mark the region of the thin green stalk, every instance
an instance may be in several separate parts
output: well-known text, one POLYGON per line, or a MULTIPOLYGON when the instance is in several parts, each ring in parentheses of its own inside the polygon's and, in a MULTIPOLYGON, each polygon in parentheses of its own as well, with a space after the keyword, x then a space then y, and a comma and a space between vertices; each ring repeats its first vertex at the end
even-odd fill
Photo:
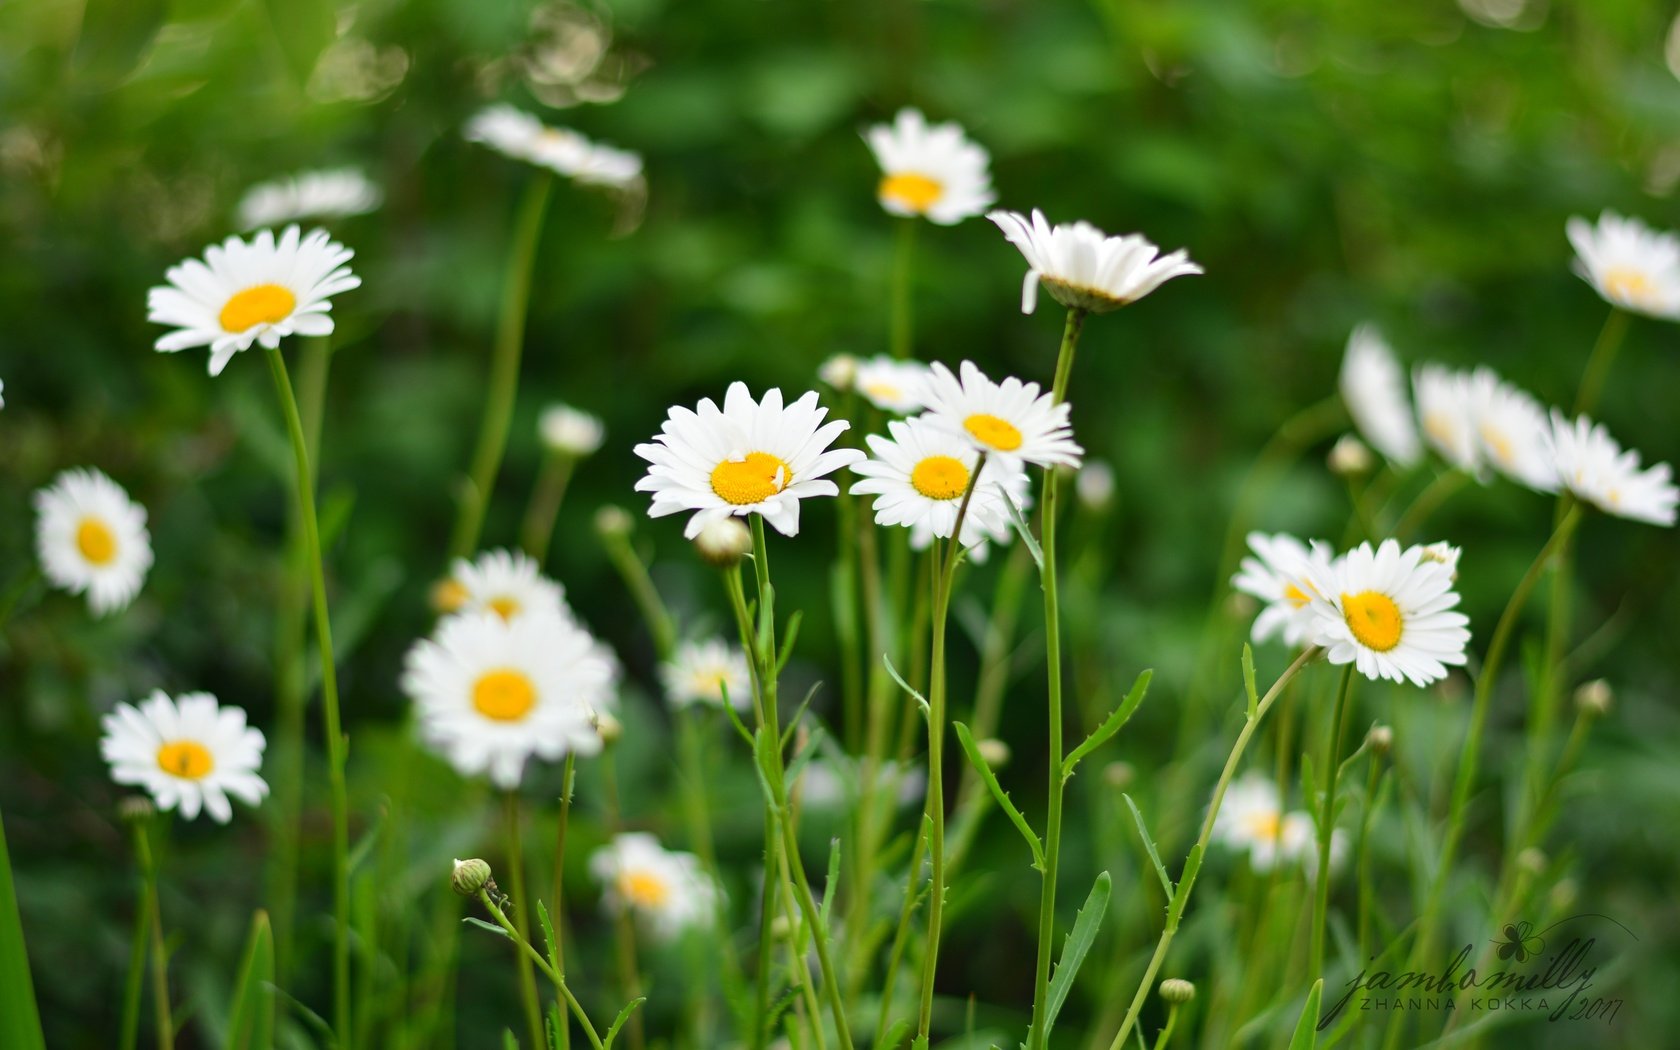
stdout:
POLYGON ((1165 1025, 1155 1041, 1154 1050, 1164 1050, 1169 1046, 1171 1038, 1176 1027, 1180 1006, 1176 1003, 1171 1003, 1168 1008, 1168 1017, 1165 1025))
MULTIPOLYGON (((641 995, 641 981, 635 941, 635 931, 629 906, 618 910, 615 922, 615 951, 620 972, 620 978, 626 1000, 633 1000, 641 995)), ((611 743, 602 750, 601 761, 603 791, 609 830, 613 836, 619 835, 624 827, 616 773, 616 752, 611 743)), ((640 1011, 629 1019, 627 1031, 632 1050, 641 1050, 645 1042, 645 1033, 640 1011)))
MULTIPOLYGON (((532 910, 532 901, 526 891, 521 829, 522 815, 518 795, 512 791, 504 793, 504 819, 508 853, 507 864, 517 932, 523 941, 529 941, 529 915, 532 910)), ((545 1046, 540 1005, 536 989, 534 971, 529 959, 522 956, 518 970, 519 993, 533 1047, 545 1046)))
POLYGON ((1423 489, 1402 514, 1389 534, 1404 541, 1415 530, 1421 527, 1445 502, 1468 482, 1470 476, 1461 470, 1449 470, 1438 475, 1423 489))
MULTIPOLYGON (((556 968, 564 973, 564 864, 567 834, 575 777, 575 753, 568 752, 563 766, 562 791, 560 796, 553 864, 551 897, 548 909, 553 933, 553 953, 556 968)), ((569 1050, 570 1042, 569 1026, 563 1022, 559 1026, 560 1050, 569 1050)))
POLYGON ((521 548, 540 565, 545 563, 555 524, 571 475, 578 460, 568 453, 549 451, 544 456, 521 527, 521 548))
POLYGON ((351 1024, 349 930, 348 805, 345 778, 345 742, 341 729, 338 693, 322 555, 307 441, 282 354, 278 349, 268 349, 267 354, 294 453, 298 506, 311 572, 313 611, 321 669, 323 727, 328 756, 329 785, 333 818, 333 898, 335 923, 333 964, 334 1028, 342 1050, 354 1050, 354 1031, 351 1024))
MULTIPOLYGON (((522 953, 520 957, 543 972, 557 988, 582 1026, 593 1050, 604 1050, 601 1038, 580 1004, 566 984, 563 975, 551 967, 547 959, 537 952, 484 889, 478 892, 478 899, 522 953)), ((538 1047, 547 1045, 539 1041, 538 1047)))
MULTIPOLYGON (((874 1043, 878 1047, 884 1044, 896 988, 898 970, 909 943, 910 920, 918 895, 913 882, 909 892, 904 897, 901 908, 901 914, 889 955, 882 989, 879 1016, 874 1043)), ((913 874, 920 871, 927 839, 924 829, 916 835, 908 868, 913 874)))
POLYGON ((898 222, 893 261, 891 295, 890 346, 893 357, 902 359, 910 357, 913 349, 914 332, 913 309, 913 267, 918 220, 913 218, 900 218, 898 222))
MULTIPOLYGON (((1063 740, 1062 677, 1056 561, 1056 532, 1058 493, 1058 473, 1054 467, 1044 470, 1041 521, 1041 584, 1044 596, 1049 735, 1048 804, 1037 940, 1037 959, 1031 1024, 1028 1039, 1029 1050, 1044 1050, 1047 1037, 1045 1023, 1048 1001, 1051 957, 1054 950, 1056 880, 1058 872, 1065 779, 1063 765, 1066 755, 1063 740)), ((1064 401, 1068 379, 1085 316, 1083 309, 1068 309, 1051 392, 1054 404, 1064 401)))
POLYGON ((1355 669, 1355 664, 1345 666, 1335 706, 1331 733, 1329 737, 1323 774, 1327 779, 1318 827, 1318 866, 1310 949, 1308 983, 1315 981, 1322 975, 1325 928, 1327 922, 1330 879, 1330 859, 1335 817, 1335 803, 1340 771, 1340 754, 1355 669))
POLYGON ((134 847, 142 881, 142 892, 146 902, 143 910, 149 915, 149 944, 152 975, 154 1037, 157 1048, 174 1047, 174 1033, 167 973, 168 961, 158 890, 158 872, 148 833, 149 818, 134 821, 134 847))
POLYGON ((1575 415, 1589 414, 1594 411, 1604 383, 1627 333, 1630 315, 1618 307, 1612 306, 1591 352, 1583 374, 1575 407, 1575 415))
POLYGON ((656 653, 661 660, 669 659, 676 646, 676 631, 675 624, 649 574, 648 569, 632 546, 628 533, 602 529, 600 536, 607 556, 619 573, 645 621, 654 644, 656 653))
POLYGON ((132 935, 130 959, 125 982, 119 1044, 121 1050, 134 1050, 136 1045, 152 918, 151 898, 146 881, 143 876, 137 894, 134 930, 132 935))
POLYGON ((469 555, 479 544, 484 521, 505 448, 516 396, 530 288, 538 243, 554 177, 546 172, 537 172, 529 183, 521 202, 510 247, 487 386, 483 420, 449 548, 450 559, 469 555))
POLYGON ((1169 904, 1165 926, 1120 1027, 1110 1045, 1110 1050, 1122 1050, 1169 949, 1192 891, 1202 856, 1206 851, 1223 798, 1251 738, 1286 686, 1302 668, 1321 654, 1320 648, 1308 647, 1290 664, 1261 699, 1252 717, 1247 719, 1234 744, 1216 784, 1213 797, 1196 842, 1189 852, 1172 900, 1169 904))

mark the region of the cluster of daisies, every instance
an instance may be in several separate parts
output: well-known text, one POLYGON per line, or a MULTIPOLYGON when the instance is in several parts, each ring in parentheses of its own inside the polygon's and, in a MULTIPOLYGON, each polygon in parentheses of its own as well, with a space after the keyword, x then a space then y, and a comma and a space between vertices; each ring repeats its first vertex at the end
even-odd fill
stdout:
MULTIPOLYGON (((1271 778, 1251 771, 1231 784, 1214 819, 1211 839, 1246 855, 1252 871, 1263 874, 1282 866, 1299 865, 1310 881, 1316 877, 1319 862, 1317 825, 1312 815, 1302 809, 1285 813, 1278 786, 1271 778)), ((1336 828, 1331 835, 1330 866, 1333 874, 1345 859, 1347 848, 1345 832, 1336 828)))

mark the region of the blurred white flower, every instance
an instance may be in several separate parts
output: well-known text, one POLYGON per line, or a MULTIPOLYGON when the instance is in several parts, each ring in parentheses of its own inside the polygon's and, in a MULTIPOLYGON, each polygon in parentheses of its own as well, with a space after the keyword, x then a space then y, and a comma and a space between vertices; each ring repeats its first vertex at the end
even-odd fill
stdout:
POLYGON ((1622 449, 1604 426, 1583 415, 1572 422, 1553 409, 1548 443, 1560 483, 1576 496, 1613 515, 1664 526, 1674 526, 1680 493, 1672 482, 1671 467, 1665 462, 1642 469, 1638 451, 1622 449))
POLYGON ((1340 392, 1360 434, 1388 459, 1402 466, 1410 466, 1420 457, 1420 446, 1402 370, 1389 346, 1374 326, 1366 324, 1355 328, 1348 341, 1340 374, 1340 392))
POLYGON ((1680 321, 1680 236, 1654 230, 1635 218, 1625 218, 1608 210, 1602 213, 1596 226, 1577 216, 1566 223, 1566 234, 1577 255, 1571 267, 1609 303, 1647 316, 1680 321))
POLYGON ((901 360, 885 355, 879 355, 856 363, 852 384, 876 407, 903 415, 920 410, 923 406, 921 394, 929 372, 928 365, 915 361, 901 360))
POLYGON ((991 185, 987 152, 967 138, 959 125, 950 122, 930 125, 918 110, 907 108, 900 111, 891 125, 876 125, 867 130, 864 137, 884 173, 876 192, 881 206, 891 214, 902 216, 922 216, 940 225, 951 225, 980 214, 996 200, 991 185))
POLYGON ((715 638, 702 641, 685 641, 679 644, 674 654, 660 669, 667 699, 672 707, 681 708, 696 704, 721 707, 726 697, 732 706, 741 710, 751 708, 753 699, 750 669, 739 645, 715 638))
POLYGON ((1351 433, 1341 435, 1332 447, 1326 458, 1326 463, 1329 470, 1338 476, 1357 477, 1367 474, 1374 465, 1374 458, 1368 446, 1355 435, 1351 433))
POLYGON ((605 437, 604 425, 598 417, 562 403, 554 403, 544 409, 539 419, 539 433, 544 444, 553 452, 576 458, 587 457, 600 449, 605 437))
POLYGON ((381 190, 355 168, 305 172, 253 186, 242 198, 237 209, 241 229, 251 229, 304 220, 328 220, 364 214, 378 208, 383 198, 381 190))
POLYGON ((691 926, 711 925, 719 904, 718 887, 704 871, 697 857, 691 853, 665 850, 654 836, 644 833, 620 833, 591 856, 589 865, 592 876, 603 885, 603 905, 612 915, 630 911, 657 937, 668 940, 691 926))
POLYGON ((1476 368, 1467 381, 1468 398, 1474 422, 1479 462, 1489 464, 1508 477, 1536 491, 1551 492, 1557 489, 1556 467, 1550 455, 1546 414, 1538 402, 1525 392, 1505 382, 1491 368, 1476 368))
POLYGON ((1313 618, 1309 605, 1312 577, 1327 575, 1329 567, 1323 560, 1326 556, 1317 544, 1311 548, 1293 535, 1252 532, 1246 537, 1253 556, 1243 558, 1231 582, 1237 591, 1250 595, 1265 603, 1253 624, 1251 638, 1258 645, 1279 634, 1285 644, 1294 648, 1309 640, 1313 618))
POLYGON ((1311 596, 1310 610, 1315 619, 1309 631, 1310 641, 1325 648, 1330 664, 1353 664, 1366 678, 1410 682, 1421 687, 1446 676, 1448 665, 1464 666, 1470 635, 1467 616, 1452 609, 1460 600, 1453 588, 1454 568, 1417 545, 1403 550, 1397 541, 1389 538, 1374 550, 1367 542, 1331 562, 1319 550, 1307 591, 1311 596))
POLYGON ((1077 474, 1075 484, 1077 497, 1087 509, 1095 511, 1106 509, 1113 499, 1116 485, 1113 469, 1107 462, 1093 459, 1085 461, 1077 474))
POLYGON ((86 594, 92 612, 102 615, 127 606, 138 593, 153 560, 145 509, 131 500, 123 489, 99 470, 84 468, 62 472, 51 485, 34 493, 34 505, 37 512, 36 545, 44 576, 54 586, 74 594, 86 594))
POLYGON ((575 131, 546 125, 536 117, 504 103, 485 108, 467 124, 464 134, 468 140, 486 145, 510 157, 540 166, 582 183, 629 189, 641 184, 642 158, 635 153, 596 143, 575 131))
POLYGON ((924 392, 928 412, 921 419, 971 442, 976 449, 988 453, 990 460, 1018 468, 1024 463, 1045 467, 1080 465, 1083 449, 1073 441, 1069 417, 1071 409, 1067 402, 1055 403, 1050 393, 1040 393, 1039 385, 1008 376, 1002 383, 994 383, 969 360, 960 364, 960 379, 942 363, 933 363, 924 392))
POLYGON ((102 719, 101 753, 116 783, 144 787, 160 810, 178 810, 185 819, 195 819, 202 809, 220 824, 231 820, 230 794, 253 806, 259 805, 269 788, 258 773, 266 741, 260 730, 247 725, 246 712, 235 706, 220 706, 214 696, 202 692, 185 694, 174 700, 158 689, 137 707, 122 702, 102 719))
POLYGON ((818 378, 837 391, 844 392, 852 388, 857 374, 859 360, 854 355, 843 353, 831 356, 818 367, 818 378))
POLYGON ((1475 475, 1481 468, 1476 431, 1474 406, 1469 377, 1466 373, 1451 370, 1437 364, 1425 364, 1414 373, 1414 392, 1423 434, 1433 448, 1453 467, 1475 475))
POLYGON ((1203 273, 1201 266, 1189 261, 1184 249, 1162 256, 1158 247, 1140 234, 1109 236, 1083 220, 1051 227, 1040 210, 1035 209, 1030 218, 1011 211, 994 211, 987 216, 1024 255, 1029 267, 1023 284, 1022 313, 1034 312, 1039 281, 1061 305, 1100 313, 1119 308, 1144 297, 1173 277, 1203 273))
POLYGON ((448 580, 433 597, 443 613, 463 613, 492 612, 508 622, 529 614, 573 619, 565 604, 563 587, 542 575, 537 561, 522 552, 498 549, 482 552, 473 560, 457 559, 448 580))

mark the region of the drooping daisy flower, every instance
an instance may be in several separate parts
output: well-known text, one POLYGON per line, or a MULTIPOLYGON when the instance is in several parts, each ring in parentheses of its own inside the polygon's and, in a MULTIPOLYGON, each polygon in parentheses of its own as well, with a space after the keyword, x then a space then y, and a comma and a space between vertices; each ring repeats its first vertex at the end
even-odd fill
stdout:
POLYGON ((1447 675, 1447 665, 1464 665, 1470 635, 1467 617, 1453 609, 1460 597, 1453 589, 1454 569, 1419 546, 1402 549, 1397 541, 1388 538, 1375 550, 1366 542, 1331 563, 1321 558, 1309 589, 1314 623, 1309 637, 1325 649, 1328 661, 1340 665, 1352 663, 1365 677, 1426 685, 1447 675))
POLYGON ((127 606, 139 592, 153 560, 145 509, 131 500, 122 488, 97 469, 86 468, 64 471, 49 486, 34 493, 37 514, 36 547, 43 571, 50 584, 74 594, 86 593, 91 610, 102 615, 127 606))
POLYGON ((498 104, 484 109, 469 122, 464 133, 468 140, 486 145, 510 157, 541 166, 582 183, 627 189, 639 183, 642 171, 642 160, 638 154, 595 143, 573 130, 548 126, 537 118, 510 105, 498 104))
POLYGON ((1062 465, 1078 468, 1084 450, 1072 440, 1068 402, 1054 403, 1051 393, 1040 393, 1039 385, 1008 376, 1001 384, 992 382, 970 360, 960 363, 960 379, 941 363, 932 364, 923 397, 929 411, 921 418, 968 440, 978 449, 990 454, 990 459, 1012 466, 1028 463, 1043 467, 1062 465))
POLYGON ((241 200, 237 208, 241 229, 252 229, 308 220, 328 220, 364 214, 378 208, 382 200, 382 191, 359 171, 352 168, 306 172, 253 186, 241 200))
POLYGON ((1582 415, 1572 422, 1553 409, 1548 443, 1560 483, 1576 496, 1613 515, 1665 526, 1674 526, 1680 493, 1672 482, 1671 467, 1663 462, 1641 470, 1641 458, 1637 450, 1624 450, 1603 426, 1582 415))
POLYGON ((1002 501, 1001 486, 1012 485, 1008 476, 1021 474, 1019 468, 1006 463, 987 461, 974 479, 979 453, 969 441, 918 418, 888 423, 890 438, 870 434, 866 439, 874 457, 851 467, 861 478, 851 486, 854 493, 877 496, 873 504, 877 525, 923 526, 931 536, 944 539, 952 536, 964 498, 973 484, 959 540, 968 548, 1004 532, 1008 526, 1007 510, 1002 501))
POLYGON ((1478 459, 1525 486, 1540 492, 1552 492, 1557 488, 1556 468, 1550 455, 1547 439, 1547 420, 1539 402, 1525 392, 1505 382, 1490 368, 1480 366, 1468 379, 1468 396, 1474 423, 1474 435, 1478 448, 1478 459))
POLYGON ((661 674, 668 702, 674 707, 681 708, 696 704, 721 706, 725 700, 738 709, 748 709, 752 703, 752 686, 749 668, 739 646, 715 638, 703 641, 686 641, 679 644, 670 661, 662 665, 661 674))
POLYGON ((886 355, 878 355, 872 358, 858 362, 852 382, 854 387, 878 408, 905 415, 923 408, 921 392, 928 373, 928 366, 920 362, 896 359, 886 355))
POLYGON ((899 111, 893 124, 872 126, 864 136, 884 174, 876 192, 881 206, 892 215, 921 216, 940 225, 951 225, 982 213, 996 199, 991 186, 987 152, 967 138, 960 126, 952 122, 930 125, 918 110, 907 108, 899 111))
POLYGON ((233 236, 205 250, 204 259, 189 259, 166 271, 168 285, 151 288, 148 298, 148 320, 177 328, 156 341, 155 348, 166 353, 203 345, 210 348, 209 373, 218 376, 233 355, 257 342, 269 350, 277 347, 282 338, 295 334, 317 336, 333 332, 331 296, 360 287, 361 280, 347 266, 354 253, 331 239, 323 229, 302 237, 296 225, 287 227, 277 241, 272 230, 259 231, 249 242, 233 236))
POLYGON ((667 940, 692 926, 712 924, 720 900, 717 886, 705 873, 695 854, 665 850, 652 834, 622 832, 590 857, 590 874, 603 885, 603 905, 612 915, 630 911, 657 937, 667 940))
POLYGON ((600 418, 562 403, 555 403, 544 409, 539 420, 539 433, 544 444, 553 452, 575 458, 587 457, 600 449, 605 437, 604 426, 600 418))
POLYGON ((590 635, 575 624, 554 615, 530 612, 508 621, 489 611, 454 615, 440 625, 433 638, 418 642, 406 655, 401 687, 416 703, 424 737, 468 777, 486 772, 497 786, 510 791, 519 785, 526 760, 533 756, 552 762, 566 754, 593 755, 603 746, 597 727, 597 711, 609 702, 612 670, 590 635))
POLYGON ((1234 588, 1266 603, 1253 624, 1251 638, 1257 644, 1263 643, 1279 634, 1286 645, 1298 647, 1309 640, 1313 618, 1310 608, 1312 579, 1327 569, 1321 548, 1312 548, 1293 536, 1282 533, 1272 535, 1252 531, 1246 538, 1253 556, 1243 558, 1231 582, 1234 588))
POLYGON ((1640 221, 1605 210, 1596 226, 1577 216, 1566 223, 1566 234, 1577 255, 1571 268, 1611 304, 1652 317, 1670 320, 1680 319, 1680 238, 1672 233, 1655 231, 1640 221))
POLYGON ((184 818, 195 819, 202 808, 221 824, 231 820, 230 794, 253 806, 259 804, 269 789, 258 773, 265 745, 263 732, 247 725, 246 713, 238 707, 222 706, 208 693, 187 693, 174 700, 159 689, 137 707, 122 703, 102 719, 101 753, 116 783, 144 787, 161 811, 178 809, 184 818))
POLYGON ((994 211, 987 216, 1021 252, 1030 266, 1023 283, 1022 311, 1029 314, 1035 310, 1039 282, 1062 305, 1098 313, 1110 311, 1139 300, 1172 278, 1203 273, 1202 267, 1190 261, 1184 249, 1162 256, 1158 247, 1140 234, 1110 236, 1083 220, 1051 227, 1040 210, 1034 209, 1030 219, 1016 212, 994 211))
POLYGON ((1340 374, 1341 395, 1355 424, 1365 439, 1388 459, 1402 466, 1409 466, 1419 459, 1420 447, 1403 373, 1391 349, 1374 326, 1367 324, 1355 328, 1348 341, 1340 374))
POLYGON ((838 487, 826 475, 865 458, 857 449, 828 449, 833 440, 850 425, 841 419, 823 424, 826 413, 813 390, 785 407, 780 389, 771 389, 756 403, 743 382, 731 383, 721 409, 708 397, 693 410, 674 405, 654 442, 635 446, 634 453, 651 463, 646 475, 636 483, 636 491, 652 492, 651 518, 694 510, 684 530, 685 538, 693 539, 706 524, 721 517, 758 513, 781 534, 792 537, 798 533, 800 499, 838 494, 838 487))
POLYGON ((565 605, 563 587, 543 576, 536 561, 522 552, 497 549, 480 553, 475 560, 457 559, 450 577, 433 593, 434 604, 444 613, 493 612, 508 622, 529 613, 572 619, 571 614, 565 605))
POLYGON ((1468 375, 1429 363, 1418 368, 1414 375, 1414 392, 1422 431, 1431 446, 1452 466, 1473 474, 1481 469, 1473 399, 1468 375))

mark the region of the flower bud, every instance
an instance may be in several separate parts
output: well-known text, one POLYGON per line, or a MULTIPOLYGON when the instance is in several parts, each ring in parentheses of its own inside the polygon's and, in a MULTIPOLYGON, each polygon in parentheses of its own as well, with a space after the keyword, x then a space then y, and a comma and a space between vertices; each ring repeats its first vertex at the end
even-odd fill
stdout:
POLYGON ((752 549, 752 536, 747 527, 737 518, 732 516, 713 521, 702 528, 694 541, 695 548, 702 559, 713 566, 721 569, 734 568, 752 549))
POLYGON ((1161 982, 1158 988, 1158 992, 1163 1000, 1172 1004, 1182 1004, 1190 1002, 1195 997, 1195 987, 1193 983, 1187 980, 1176 978, 1169 978, 1161 982))
POLYGON ((1377 755, 1385 755, 1391 750, 1393 742, 1393 731, 1391 727, 1381 724, 1376 724, 1371 727, 1367 734, 1366 741, 1368 748, 1377 755))
POLYGON ((555 403, 544 409, 539 420, 539 432, 541 439, 551 452, 580 459, 592 454, 601 447, 604 439, 604 427, 600 419, 590 414, 561 403, 555 403))
POLYGON ((1613 700, 1613 689, 1605 679, 1596 679, 1579 685, 1575 692, 1574 700, 1579 710, 1594 716, 1602 716, 1608 713, 1613 700))
POLYGON ((613 744, 621 738, 623 730, 622 724, 615 716, 608 712, 597 710, 594 714, 595 727, 604 744, 613 744))
POLYGON ((448 615, 461 609, 468 599, 469 595, 465 586, 452 577, 446 577, 435 582, 429 591, 428 602, 432 610, 439 615, 448 615))
POLYGON ((855 356, 843 353, 832 356, 817 369, 819 378, 837 391, 844 392, 851 389, 856 379, 858 361, 855 356))
POLYGON ((1106 510, 1113 498, 1115 489, 1114 471, 1107 463, 1099 460, 1087 460, 1077 474, 1075 485, 1077 497, 1085 508, 1092 511, 1106 510))
POLYGON ((633 522, 629 514, 622 508, 615 505, 608 505, 600 508, 595 514, 594 524, 597 534, 604 538, 628 536, 633 528, 633 522))
POLYGON ((798 928, 794 921, 784 914, 777 914, 771 921, 771 933, 773 938, 777 940, 789 940, 798 928))
POLYGON ((1516 858, 1516 864, 1519 870, 1531 875, 1538 875, 1544 871, 1548 862, 1547 856, 1540 848, 1530 847, 1521 851, 1516 858))
POLYGON ((1333 446, 1327 457, 1327 465, 1331 472, 1342 477, 1361 477, 1370 472, 1374 465, 1374 458, 1370 450, 1359 438, 1352 434, 1344 434, 1333 446))
POLYGON ((1135 777, 1135 770, 1131 763, 1124 761, 1113 761, 1104 766, 1103 775, 1106 782, 1115 789, 1122 790, 1131 784, 1135 777))
POLYGON ((1011 750, 1005 742, 996 738, 989 738, 976 742, 976 748, 981 758, 991 769, 996 770, 1006 765, 1011 757, 1011 750))
POLYGON ((481 859, 472 859, 466 860, 454 859, 450 881, 450 885, 454 892, 465 897, 473 897, 492 883, 490 864, 481 859))
POLYGON ((141 795, 132 795, 122 798, 118 805, 118 814, 121 820, 127 823, 138 823, 150 819, 155 813, 155 806, 148 797, 141 795))

